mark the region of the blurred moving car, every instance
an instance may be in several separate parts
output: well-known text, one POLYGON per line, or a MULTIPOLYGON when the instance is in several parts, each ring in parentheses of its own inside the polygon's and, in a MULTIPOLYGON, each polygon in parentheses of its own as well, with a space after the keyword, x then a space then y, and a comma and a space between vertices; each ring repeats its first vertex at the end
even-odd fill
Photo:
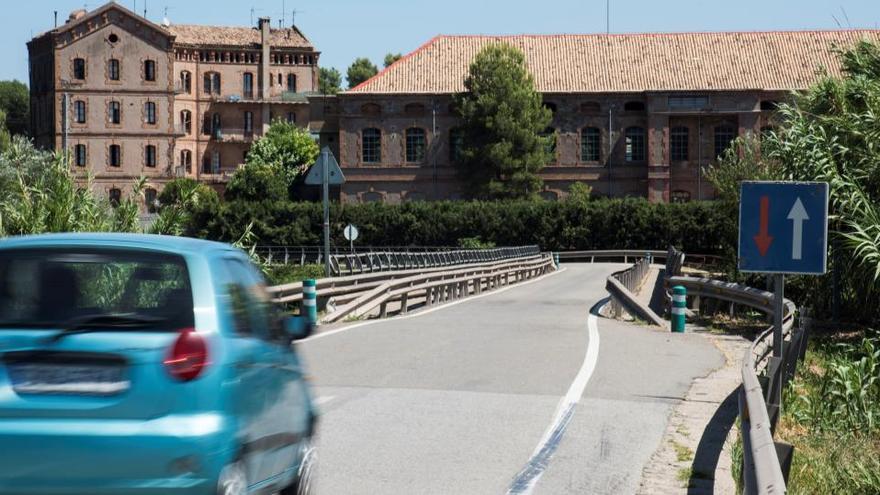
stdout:
POLYGON ((263 277, 243 252, 224 244, 185 238, 113 234, 59 234, 0 240, 0 493, 31 494, 184 494, 308 493, 314 456, 311 441, 315 426, 315 410, 292 342, 309 336, 311 325, 297 318, 285 317, 268 296, 263 277))

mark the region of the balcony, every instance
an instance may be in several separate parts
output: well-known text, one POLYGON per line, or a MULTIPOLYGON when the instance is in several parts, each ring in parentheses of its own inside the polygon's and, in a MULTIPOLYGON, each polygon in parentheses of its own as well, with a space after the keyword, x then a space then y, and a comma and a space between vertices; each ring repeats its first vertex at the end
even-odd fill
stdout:
POLYGON ((228 143, 249 143, 253 141, 255 133, 254 133, 253 129, 235 128, 230 128, 224 127, 222 128, 214 129, 211 134, 211 138, 216 141, 228 143))
POLYGON ((218 103, 308 103, 308 97, 314 93, 308 93, 284 91, 279 94, 272 94, 267 98, 263 97, 260 93, 255 91, 250 93, 246 92, 242 94, 219 95, 215 94, 209 95, 212 101, 218 103))

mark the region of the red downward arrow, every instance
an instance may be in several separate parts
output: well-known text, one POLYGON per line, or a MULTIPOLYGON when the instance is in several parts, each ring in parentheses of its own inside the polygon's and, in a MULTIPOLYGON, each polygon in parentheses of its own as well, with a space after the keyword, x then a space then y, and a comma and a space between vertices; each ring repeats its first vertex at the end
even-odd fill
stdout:
POLYGON ((770 202, 768 196, 761 196, 760 213, 760 232, 756 235, 753 238, 757 246, 762 257, 766 256, 767 252, 772 244, 774 238, 769 235, 769 214, 770 202))

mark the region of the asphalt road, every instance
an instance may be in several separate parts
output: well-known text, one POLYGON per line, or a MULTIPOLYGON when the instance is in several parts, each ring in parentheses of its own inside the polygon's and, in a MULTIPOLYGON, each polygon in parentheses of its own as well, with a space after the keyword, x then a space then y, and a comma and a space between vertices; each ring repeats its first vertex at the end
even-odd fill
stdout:
POLYGON ((316 396, 321 408, 317 494, 504 494, 513 488, 521 493, 634 493, 643 467, 659 443, 672 405, 685 394, 692 380, 723 364, 721 355, 708 341, 694 336, 669 334, 598 317, 598 338, 589 339, 588 311, 605 297, 605 277, 621 265, 570 265, 564 271, 527 284, 411 317, 381 321, 314 338, 299 344, 314 380, 316 396), (585 364, 589 348, 599 349, 594 369, 585 364), (566 394, 578 402, 563 412, 566 394), (576 382, 589 378, 583 392, 576 382))

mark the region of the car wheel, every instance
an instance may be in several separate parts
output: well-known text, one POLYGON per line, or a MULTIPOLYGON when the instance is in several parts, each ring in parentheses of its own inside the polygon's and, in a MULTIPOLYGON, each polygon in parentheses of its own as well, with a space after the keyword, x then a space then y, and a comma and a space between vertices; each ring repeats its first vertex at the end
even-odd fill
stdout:
POLYGON ((218 486, 217 491, 218 495, 246 495, 248 484, 246 473, 242 461, 237 461, 224 467, 218 480, 218 486))
POLYGON ((316 450, 312 444, 311 440, 307 440, 302 448, 303 450, 303 455, 296 478, 290 486, 281 491, 281 495, 308 495, 312 493, 312 483, 314 479, 314 473, 317 460, 316 450))

